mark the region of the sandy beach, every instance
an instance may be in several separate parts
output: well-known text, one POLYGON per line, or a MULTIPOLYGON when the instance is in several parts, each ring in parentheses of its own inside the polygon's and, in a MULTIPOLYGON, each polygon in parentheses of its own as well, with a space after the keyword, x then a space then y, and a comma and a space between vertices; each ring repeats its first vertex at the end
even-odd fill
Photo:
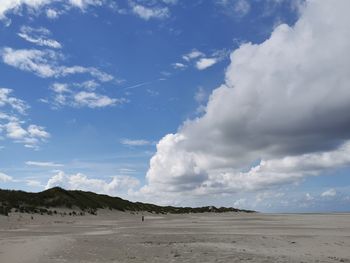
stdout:
POLYGON ((231 213, 217 214, 161 215, 145 214, 145 221, 141 223, 141 213, 133 214, 120 212, 100 211, 98 216, 88 215, 84 216, 34 215, 13 213, 8 217, 0 216, 0 262, 111 262, 300 262, 350 262, 350 214, 247 214, 231 213))

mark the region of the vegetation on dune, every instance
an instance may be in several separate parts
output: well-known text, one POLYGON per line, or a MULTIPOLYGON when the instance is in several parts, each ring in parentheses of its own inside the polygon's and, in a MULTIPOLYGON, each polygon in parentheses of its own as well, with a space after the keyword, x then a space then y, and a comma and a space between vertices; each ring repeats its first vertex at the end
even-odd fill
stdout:
POLYGON ((59 187, 55 187, 38 193, 30 193, 22 191, 8 190, 0 190, 0 214, 7 215, 10 211, 14 211, 30 213, 52 214, 56 212, 49 209, 58 208, 78 209, 85 213, 96 214, 96 210, 105 208, 113 210, 138 212, 144 211, 154 213, 193 213, 214 212, 218 213, 227 212, 254 212, 249 210, 240 210, 232 207, 228 208, 224 207, 217 208, 213 206, 199 207, 195 208, 187 207, 159 206, 152 204, 137 202, 132 202, 116 197, 77 190, 66 190, 59 187))

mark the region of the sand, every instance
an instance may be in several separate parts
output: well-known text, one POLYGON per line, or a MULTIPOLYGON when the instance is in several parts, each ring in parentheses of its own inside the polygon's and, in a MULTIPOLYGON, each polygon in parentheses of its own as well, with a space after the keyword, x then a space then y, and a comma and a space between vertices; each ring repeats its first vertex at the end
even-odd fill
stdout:
POLYGON ((145 221, 141 223, 141 214, 134 214, 118 212, 100 211, 98 216, 89 215, 85 216, 33 215, 33 219, 28 214, 12 214, 8 217, 0 216, 0 263, 33 262, 45 263, 50 262, 185 262, 328 262, 350 262, 350 214, 239 214, 235 213, 215 214, 161 215, 145 214, 145 221))

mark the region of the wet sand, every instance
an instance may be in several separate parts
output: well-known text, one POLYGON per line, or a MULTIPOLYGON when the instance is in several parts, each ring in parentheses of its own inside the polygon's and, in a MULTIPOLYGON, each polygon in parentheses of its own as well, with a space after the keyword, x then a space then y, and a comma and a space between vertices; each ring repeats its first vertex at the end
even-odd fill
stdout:
POLYGON ((33 215, 34 219, 29 214, 13 214, 9 217, 0 216, 0 262, 8 263, 25 262, 135 262, 270 262, 350 262, 350 214, 241 214, 233 213, 215 214, 161 215, 145 214, 145 221, 141 223, 141 214, 135 214, 105 211, 99 211, 99 215, 75 216, 63 216, 57 215, 49 216, 33 215))

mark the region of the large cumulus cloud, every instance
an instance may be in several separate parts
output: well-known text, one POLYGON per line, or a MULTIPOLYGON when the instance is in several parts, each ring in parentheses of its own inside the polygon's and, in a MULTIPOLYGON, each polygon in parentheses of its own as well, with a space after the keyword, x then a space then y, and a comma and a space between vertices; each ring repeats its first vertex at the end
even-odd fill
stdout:
POLYGON ((189 192, 196 194, 221 193, 263 189, 276 185, 295 182, 306 176, 321 174, 324 170, 349 165, 350 111, 350 17, 347 11, 350 7, 350 2, 346 0, 331 1, 325 0, 311 0, 306 2, 299 19, 293 27, 283 24, 275 28, 269 39, 259 44, 245 43, 231 54, 231 63, 227 69, 224 84, 213 91, 210 97, 203 116, 185 122, 175 134, 168 134, 158 143, 156 154, 152 157, 147 175, 147 183, 142 190, 144 193, 189 192))

